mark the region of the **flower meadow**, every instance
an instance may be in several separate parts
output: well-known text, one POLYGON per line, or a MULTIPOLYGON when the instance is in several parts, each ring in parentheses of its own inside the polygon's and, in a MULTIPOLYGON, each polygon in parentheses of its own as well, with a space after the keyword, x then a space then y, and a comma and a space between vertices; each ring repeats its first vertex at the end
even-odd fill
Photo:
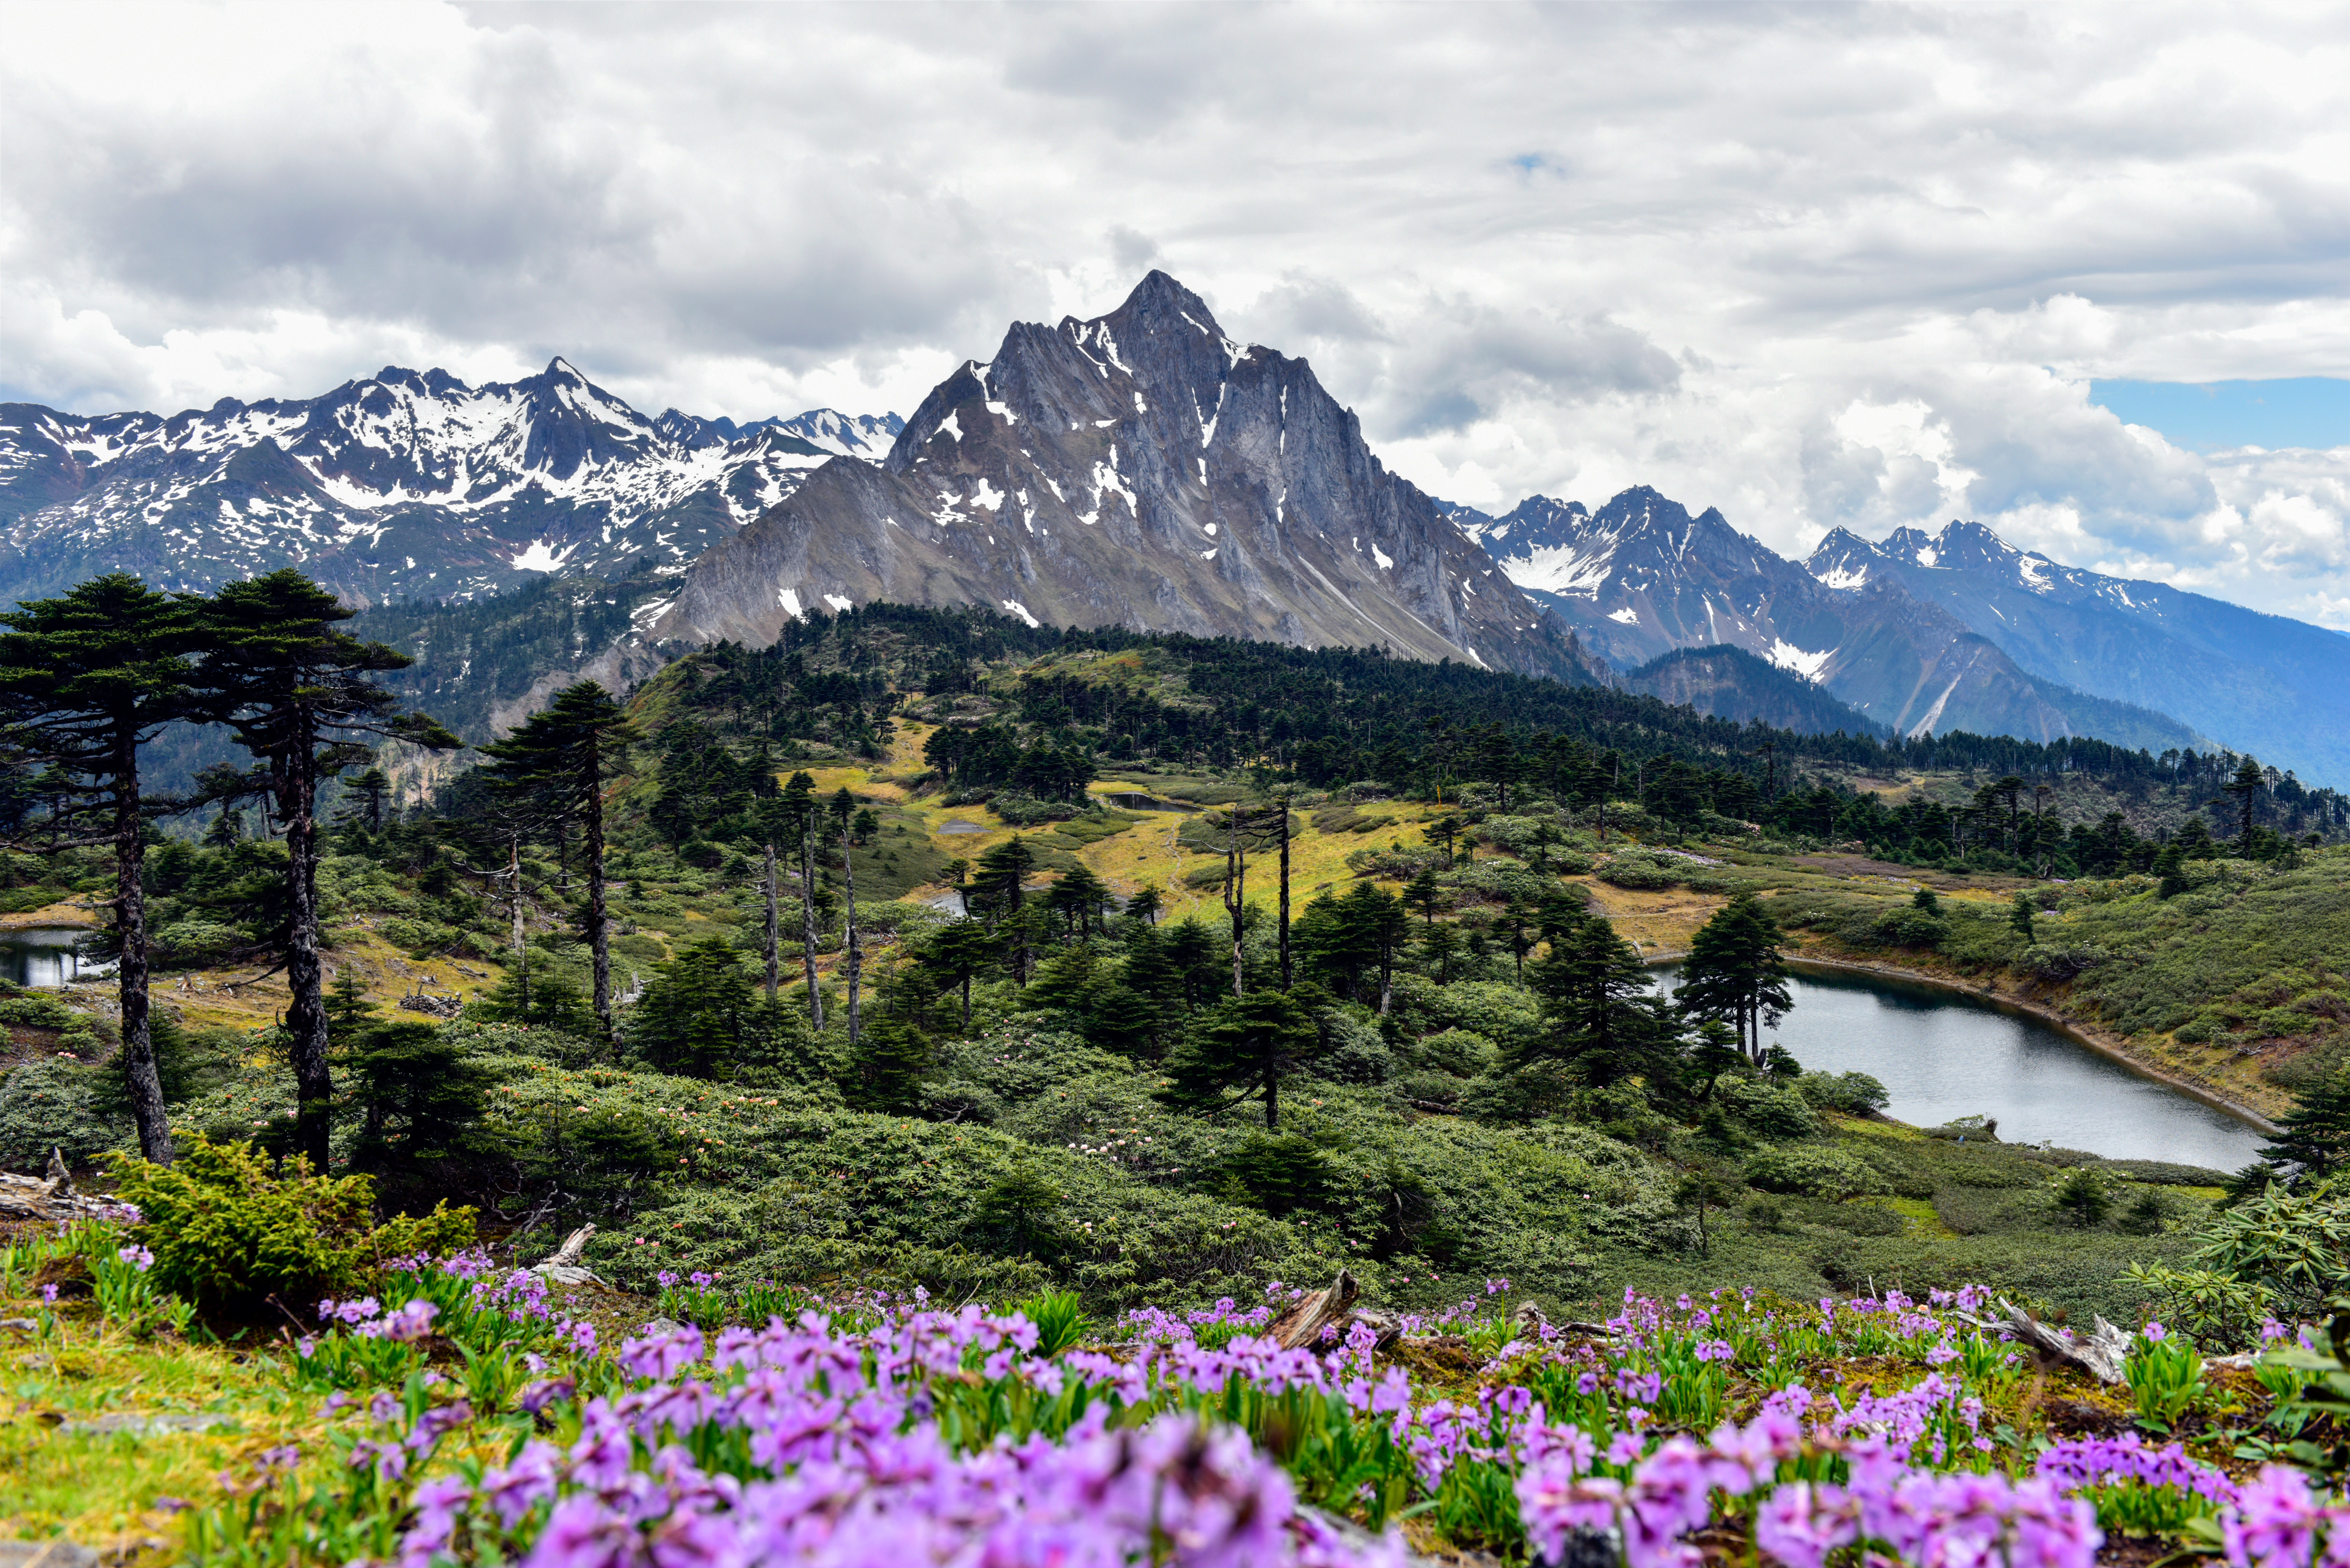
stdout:
MULTIPOLYGON (((538 1275, 501 1270, 479 1251, 393 1266, 371 1295, 317 1303, 316 1323, 273 1352, 271 1375, 315 1413, 314 1437, 253 1454, 184 1514, 184 1556, 196 1563, 637 1568, 1066 1565, 1393 1565, 1464 1549, 1539 1564, 2088 1564, 2124 1533, 2164 1534, 2233 1564, 2350 1564, 2350 1504, 2298 1469, 2147 1428, 2072 1436, 2018 1418, 2045 1374, 1975 1319, 1981 1293, 1792 1302, 1731 1291, 1666 1303, 1628 1294, 1608 1323, 1556 1327, 1518 1310, 1505 1281, 1428 1320, 1351 1320, 1310 1345, 1284 1349, 1267 1332, 1305 1293, 1276 1283, 1261 1302, 1137 1311, 1098 1327, 1049 1296, 1004 1312, 908 1295, 830 1298, 672 1281, 664 1301, 699 1308, 706 1323, 661 1320, 610 1346, 538 1275), (798 1304, 752 1322, 743 1307, 798 1304)), ((2133 1356, 2179 1344, 2150 1324, 2133 1356)))

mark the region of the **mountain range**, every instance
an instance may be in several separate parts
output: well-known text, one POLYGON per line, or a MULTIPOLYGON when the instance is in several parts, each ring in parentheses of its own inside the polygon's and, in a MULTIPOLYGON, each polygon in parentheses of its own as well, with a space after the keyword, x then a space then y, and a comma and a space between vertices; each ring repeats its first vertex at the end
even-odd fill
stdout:
POLYGON ((534 378, 473 387, 444 372, 388 369, 311 400, 221 402, 169 417, 137 412, 80 417, 32 404, 0 404, 0 602, 51 592, 101 570, 130 569, 161 586, 196 590, 292 564, 361 607, 408 598, 463 598, 507 589, 547 571, 614 576, 641 564, 675 570, 794 491, 818 466, 837 457, 879 458, 903 425, 896 416, 850 418, 825 410, 745 425, 670 411, 650 419, 590 382, 559 357, 534 378))
POLYGON ((2041 553, 2019 551, 1980 523, 1953 521, 1937 534, 1904 527, 1876 545, 1839 528, 1825 536, 1804 561, 1808 571, 1822 583, 1864 588, 1891 583, 1995 645, 2033 677, 2162 712, 2272 763, 2331 781, 2350 776, 2350 636, 2151 581, 2119 578, 2059 564, 2041 553))
MULTIPOLYGON (((1648 487, 1633 487, 1598 508, 1535 495, 1499 517, 1458 505, 1446 510, 1529 595, 1555 608, 1588 646, 1645 690, 1654 685, 1646 665, 1671 650, 1732 646, 1810 680, 1868 720, 1901 734, 1963 730, 2042 740, 2084 734, 2147 750, 2235 748, 2316 778, 2350 775, 2350 638, 2159 584, 2106 576, 2014 548, 1981 523, 1952 521, 1938 534, 1904 527, 1878 544, 1837 528, 1799 563, 1782 557, 1709 508, 1699 515, 1648 487)), ((1741 681, 1727 681, 1709 700, 1717 712, 1736 707, 1741 681)))
POLYGON ((1648 487, 1634 487, 1591 513, 1580 504, 1534 496, 1499 518, 1455 506, 1450 513, 1468 534, 1482 542, 1512 579, 1562 614, 1593 649, 1618 669, 1631 670, 1672 649, 1717 646, 1741 648, 1820 685, 1873 723, 1903 735, 1962 730, 2046 741, 2079 733, 2154 750, 2209 744, 2194 729, 2167 715, 2102 698, 2027 672, 1994 641, 1887 578, 1832 584, 1736 530, 1713 508, 1697 515, 1648 487))
POLYGON ((1228 337, 1198 295, 1155 271, 1108 315, 1011 326, 991 360, 963 362, 905 419, 818 411, 749 423, 635 410, 557 358, 537 377, 473 387, 441 370, 387 369, 315 399, 87 417, 26 404, 0 405, 0 602, 52 591, 99 569, 128 568, 166 586, 198 589, 282 565, 299 565, 358 605, 469 601, 555 575, 630 584, 626 631, 557 661, 624 678, 669 649, 721 639, 769 643, 787 618, 868 602, 981 603, 1031 621, 1356 647, 1650 692, 1740 721, 1904 735, 1963 730, 2043 740, 2084 734, 2151 751, 2229 745, 2315 778, 2350 777, 2350 639, 2172 587, 2067 567, 1966 521, 1871 542, 1838 528, 1799 563, 1645 486, 1599 506, 1535 495, 1500 515, 1440 502, 1387 469, 1306 361, 1228 337))

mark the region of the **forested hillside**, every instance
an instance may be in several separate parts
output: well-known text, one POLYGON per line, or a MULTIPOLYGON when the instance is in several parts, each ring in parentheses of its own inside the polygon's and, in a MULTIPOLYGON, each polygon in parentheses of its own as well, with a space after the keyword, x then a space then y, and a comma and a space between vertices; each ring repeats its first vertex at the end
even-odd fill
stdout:
MULTIPOLYGON (((216 724, 269 769, 212 775, 208 830, 132 857, 70 841, 0 858, 9 907, 37 922, 84 919, 135 868, 152 993, 143 1104, 128 987, 105 977, 41 992, 1 986, 0 1159, 134 1199, 0 1248, 0 1295, 53 1284, 19 1397, 60 1412, 61 1436, 0 1439, 34 1529, 150 1509, 169 1485, 200 1500, 153 1538, 325 1562, 418 1529, 405 1495, 338 1468, 306 1501, 176 1471, 161 1448, 94 1465, 94 1393, 195 1383, 307 1477, 292 1417, 330 1390, 411 1397, 419 1468, 448 1431, 512 1449, 527 1422, 597 1420, 594 1390, 653 1386, 782 1323, 899 1324, 925 1302, 1024 1303, 988 1334, 1028 1335, 1071 1401, 1114 1377, 1136 1418, 1158 1397, 1119 1368, 1154 1340, 1266 1355, 1388 1358, 1379 1397, 1423 1420, 1432 1397, 1531 1398, 1524 1363, 1607 1368, 1632 1401, 1544 1384, 1640 1464, 1651 1421, 1758 1417, 1764 1392, 1800 1376, 1858 1402, 1909 1358, 1998 1417, 2004 1463, 2096 1438, 2129 1412, 2076 1357, 2047 1398, 1984 1328, 1956 1347, 1915 1303, 2020 1303, 2018 1323, 2159 1318, 2210 1351, 2252 1346, 2350 1281, 2338 1171, 2350 1162, 2350 1017, 2339 995, 2350 888, 2336 797, 2233 760, 1949 737, 1927 746, 1731 725, 1647 699, 1347 652, 1043 628, 979 611, 879 607, 799 623, 772 649, 722 647, 671 663, 622 705, 589 681, 569 686, 422 800, 401 804, 364 746, 318 747, 267 720, 277 686, 234 671, 298 654, 346 720, 453 746, 376 683, 412 677, 293 579, 272 584, 269 618, 235 592, 185 611, 120 582, 99 623, 194 661, 139 711, 216 724), (1886 1121, 1876 1079, 1804 1069, 1775 1040, 1790 961, 1808 955, 1930 971, 2048 1007, 2282 1122, 2263 1162, 2240 1173, 2003 1142, 1977 1118, 1928 1129, 1886 1121), (339 804, 306 827, 284 777, 338 778, 339 804), (1793 1351, 1775 1314, 1845 1295, 1793 1351), (1599 1320, 1676 1311, 1634 1347, 1599 1320), (184 1344, 202 1329, 263 1355, 184 1344)), ((2288 1395, 2272 1381, 2154 1383, 2155 1339, 2127 1349, 2147 1410, 2218 1462, 2288 1395)), ((1365 1523, 1455 1494, 1396 1457, 1338 1463, 1251 1403, 1269 1452, 1365 1523)), ((1493 1508, 1426 1514, 1427 1541, 1524 1551, 1530 1527, 1501 1484, 1493 1508)), ((1025 1373, 978 1349, 948 1357, 997 1410, 1036 1409, 1025 1373)), ((18 772, 18 845, 95 798, 18 772)), ((88 781, 112 776, 49 720, 18 729, 88 781)), ((500 628, 433 619, 417 633, 494 650, 500 628)), ((61 700, 16 643, 11 701, 61 700)), ((1355 1396, 1333 1390, 1313 1418, 1344 1443, 1355 1396)), ((592 607, 549 600, 543 630, 592 607)), ((132 954, 120 919, 93 945, 132 954)))

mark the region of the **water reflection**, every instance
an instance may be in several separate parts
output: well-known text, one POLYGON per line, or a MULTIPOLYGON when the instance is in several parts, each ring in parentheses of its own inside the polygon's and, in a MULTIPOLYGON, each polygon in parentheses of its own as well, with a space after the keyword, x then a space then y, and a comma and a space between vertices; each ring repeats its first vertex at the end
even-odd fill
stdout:
MULTIPOLYGON (((1960 993, 1854 972, 1797 976, 1791 987, 1796 1004, 1775 1035, 1807 1070, 1866 1073, 1883 1082, 1891 1095, 1888 1115, 1917 1126, 1936 1126, 1970 1114, 1996 1117, 2000 1137, 2010 1142, 2050 1143, 2114 1158, 2148 1158, 2232 1170, 2251 1160, 2265 1138, 2243 1122, 2126 1069, 2046 1026, 1960 993)), ((1678 972, 1663 971, 1663 985, 1678 983, 1678 972)))
POLYGON ((111 961, 87 962, 78 957, 76 944, 88 932, 71 928, 38 928, 0 931, 0 977, 23 986, 60 986, 79 978, 111 972, 111 961))

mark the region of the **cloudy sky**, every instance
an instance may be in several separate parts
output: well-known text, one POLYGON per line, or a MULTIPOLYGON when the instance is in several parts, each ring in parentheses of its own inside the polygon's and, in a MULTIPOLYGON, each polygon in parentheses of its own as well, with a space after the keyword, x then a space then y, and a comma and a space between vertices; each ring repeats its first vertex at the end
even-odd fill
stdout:
POLYGON ((2103 7, 1442 6, 10 6, 0 101, 0 395, 86 412, 315 393, 390 363, 510 379, 560 353, 639 407, 754 417, 816 406, 908 411, 958 358, 989 356, 1008 320, 1102 313, 1154 265, 1199 289, 1232 334, 1307 356, 1391 463, 1440 496, 1499 508, 1535 491, 1592 504, 1644 483, 1794 552, 1838 524, 1868 535, 1968 515, 2068 563, 2149 576, 2350 629, 2350 10, 2133 4, 2103 7), (2156 383, 2296 382, 2234 389, 2217 439, 2156 383))

